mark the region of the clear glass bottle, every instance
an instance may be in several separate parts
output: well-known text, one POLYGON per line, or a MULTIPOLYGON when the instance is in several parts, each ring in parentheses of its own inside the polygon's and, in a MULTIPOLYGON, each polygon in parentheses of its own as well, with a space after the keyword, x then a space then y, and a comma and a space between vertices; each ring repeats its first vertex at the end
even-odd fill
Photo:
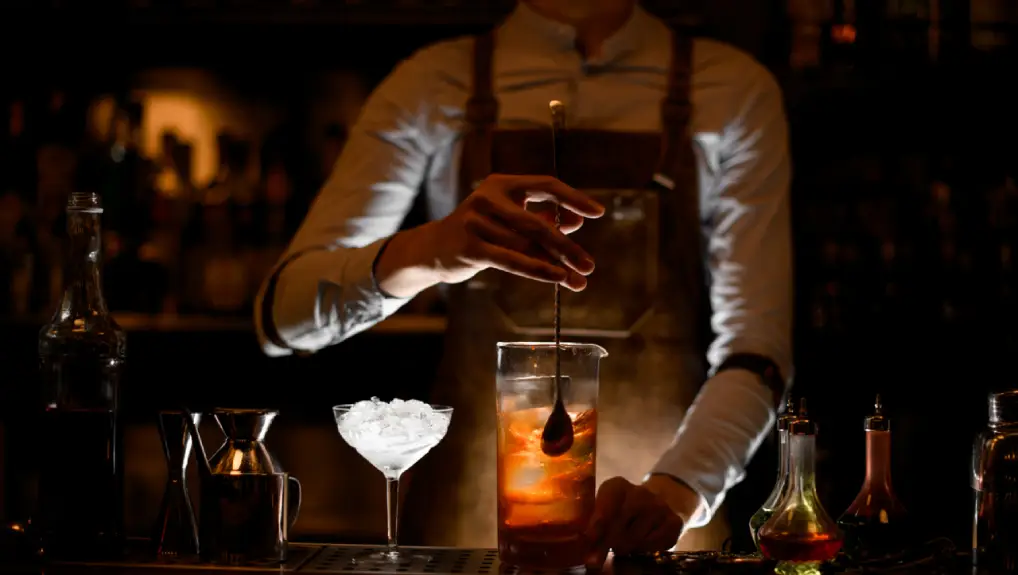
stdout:
POLYGON ((761 551, 766 558, 779 561, 774 571, 785 575, 792 574, 819 573, 819 563, 834 559, 843 544, 843 536, 837 525, 824 510, 816 491, 815 469, 817 426, 808 416, 805 399, 800 402, 799 417, 789 424, 789 483, 785 495, 775 508, 773 516, 760 528, 759 537, 761 551))
POLYGON ((119 417, 120 381, 125 359, 126 337, 109 313, 102 293, 100 271, 102 209, 97 194, 75 193, 70 196, 66 209, 70 251, 65 286, 59 306, 50 323, 41 330, 38 343, 43 410, 39 431, 42 441, 38 455, 40 463, 39 503, 44 550, 47 556, 64 559, 115 558, 123 549, 123 492, 124 470, 123 431, 119 417))
POLYGON ((866 435, 866 475, 861 489, 853 502, 838 520, 838 524, 845 534, 845 553, 855 560, 863 560, 902 553, 908 546, 908 537, 911 531, 907 523, 907 512, 895 494, 891 480, 890 460, 891 442, 890 420, 884 416, 882 403, 879 394, 876 399, 874 413, 865 419, 864 427, 866 435))
POLYGON ((784 495, 788 485, 789 462, 788 447, 788 424, 798 418, 791 394, 786 399, 785 412, 778 417, 776 423, 779 446, 779 462, 777 480, 772 491, 761 507, 754 513, 749 522, 749 526, 752 538, 758 550, 760 549, 758 535, 759 530, 772 515, 775 507, 780 501, 784 495))
POLYGON ((974 492, 974 509, 972 531, 972 555, 973 573, 1018 573, 1018 389, 989 395, 989 425, 976 437, 973 452, 971 481, 974 492))

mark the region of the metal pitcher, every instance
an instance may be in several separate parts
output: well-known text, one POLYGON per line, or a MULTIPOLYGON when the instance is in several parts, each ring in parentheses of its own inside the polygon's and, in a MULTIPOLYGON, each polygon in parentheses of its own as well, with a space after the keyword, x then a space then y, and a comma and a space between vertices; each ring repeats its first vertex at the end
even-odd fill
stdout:
POLYGON ((200 483, 199 528, 200 557, 206 561, 233 565, 282 563, 286 561, 288 553, 288 534, 298 515, 301 493, 300 482, 285 472, 263 443, 265 435, 278 412, 273 410, 247 409, 215 409, 214 418, 226 436, 226 442, 212 457, 208 457, 197 428, 189 417, 185 419, 197 449, 200 483))

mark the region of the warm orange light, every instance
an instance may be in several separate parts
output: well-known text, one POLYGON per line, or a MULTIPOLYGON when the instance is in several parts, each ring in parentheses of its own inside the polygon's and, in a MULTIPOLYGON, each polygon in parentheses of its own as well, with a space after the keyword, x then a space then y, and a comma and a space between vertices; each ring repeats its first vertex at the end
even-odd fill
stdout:
POLYGON ((832 25, 831 34, 831 38, 834 43, 843 44, 850 44, 855 42, 857 33, 856 29, 853 25, 847 24, 832 25))

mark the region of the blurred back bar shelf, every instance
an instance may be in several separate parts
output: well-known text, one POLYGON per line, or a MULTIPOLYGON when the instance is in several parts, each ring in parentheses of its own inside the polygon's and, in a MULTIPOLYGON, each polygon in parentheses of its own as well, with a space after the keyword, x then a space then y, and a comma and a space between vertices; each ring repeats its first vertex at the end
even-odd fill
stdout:
MULTIPOLYGON (((342 25, 482 25, 494 23, 513 8, 516 0, 111 0, 82 4, 60 0, 35 1, 22 0, 7 3, 6 8, 12 13, 35 17, 71 18, 82 15, 116 17, 133 24, 154 23, 160 24, 194 22, 292 24, 342 25)), ((703 0, 680 2, 664 0, 644 1, 647 7, 663 17, 675 22, 695 23, 704 4, 703 0)))

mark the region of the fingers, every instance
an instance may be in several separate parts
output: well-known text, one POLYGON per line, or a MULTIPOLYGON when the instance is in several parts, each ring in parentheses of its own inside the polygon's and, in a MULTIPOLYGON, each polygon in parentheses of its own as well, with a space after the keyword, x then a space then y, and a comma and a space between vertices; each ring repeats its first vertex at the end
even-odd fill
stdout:
POLYGON ((483 214, 475 213, 465 220, 465 227, 473 234, 487 241, 517 252, 528 254, 533 250, 533 242, 527 238, 495 221, 483 214))
MULTIPOLYGON (((567 210, 561 210, 559 220, 559 230, 564 234, 571 234, 580 229, 586 218, 567 210)), ((532 210, 527 209, 537 215, 543 220, 550 224, 555 224, 555 206, 551 204, 540 204, 549 207, 544 207, 532 210)))
POLYGON ((617 555, 628 555, 636 552, 658 550, 657 546, 658 542, 651 539, 653 535, 664 527, 668 521, 669 516, 673 515, 669 510, 659 507, 650 508, 636 507, 629 497, 624 505, 624 514, 632 514, 631 519, 616 536, 613 542, 612 549, 617 555))
POLYGON ((592 547, 587 560, 587 565, 591 567, 600 567, 606 559, 611 546, 611 531, 613 524, 617 519, 622 511, 628 489, 633 486, 622 477, 615 477, 604 482, 599 488, 596 496, 593 516, 586 532, 585 537, 592 547))
POLYGON ((573 212, 586 218, 598 218, 604 214, 605 208, 585 194, 550 176, 527 176, 493 175, 486 179, 505 193, 516 197, 521 196, 524 201, 552 201, 573 212))
POLYGON ((561 260, 579 273, 586 275, 594 271, 594 259, 577 244, 545 219, 510 201, 497 198, 478 198, 475 208, 483 214, 498 219, 511 229, 536 242, 557 260, 561 260))
POLYGON ((617 518, 609 532, 608 542, 613 551, 618 555, 624 555, 632 553, 637 550, 637 546, 642 546, 643 542, 642 536, 655 527, 658 520, 660 510, 653 507, 653 495, 643 489, 639 489, 634 487, 633 489, 628 489, 618 514, 617 518), (641 529, 643 533, 636 533, 635 529, 641 529))
POLYGON ((562 267, 548 262, 501 246, 493 243, 483 242, 477 247, 478 255, 477 260, 490 267, 529 279, 543 282, 560 284, 574 291, 580 291, 585 288, 587 282, 585 277, 562 267))
POLYGON ((633 485, 621 478, 614 478, 602 485, 595 502, 595 515, 586 534, 593 548, 588 559, 588 566, 598 566, 603 563, 610 549, 617 555, 668 550, 674 546, 682 532, 683 522, 668 506, 649 490, 633 485))
POLYGON ((480 256, 484 258, 500 258, 496 261, 484 262, 504 271, 539 281, 561 284, 574 291, 580 291, 586 287, 588 281, 582 275, 562 265, 560 261, 551 259, 540 247, 520 234, 481 214, 476 214, 468 218, 465 225, 469 231, 487 243, 504 248, 522 257, 510 256, 498 250, 490 250, 480 256), (557 279, 559 275, 551 273, 551 268, 555 268, 565 274, 565 280, 557 279))
POLYGON ((584 219, 600 217, 605 211, 604 207, 586 195, 549 176, 521 176, 491 175, 457 210, 473 236, 481 241, 467 240, 457 257, 472 261, 472 265, 488 266, 534 280, 560 284, 575 291, 583 290, 587 284, 586 276, 594 271, 593 257, 565 235, 580 228, 584 219), (554 214, 539 215, 526 209, 527 202, 555 203, 560 225, 555 224, 554 214))
POLYGON ((682 534, 684 526, 682 519, 677 515, 673 513, 668 513, 663 524, 658 525, 645 539, 650 547, 649 551, 665 551, 674 547, 682 534))
POLYGON ((623 555, 642 552, 652 552, 668 550, 676 544, 683 526, 682 520, 662 501, 653 493, 643 488, 634 488, 628 493, 620 514, 620 518, 629 518, 619 522, 622 527, 612 535, 611 542, 612 549, 616 554, 623 555))

